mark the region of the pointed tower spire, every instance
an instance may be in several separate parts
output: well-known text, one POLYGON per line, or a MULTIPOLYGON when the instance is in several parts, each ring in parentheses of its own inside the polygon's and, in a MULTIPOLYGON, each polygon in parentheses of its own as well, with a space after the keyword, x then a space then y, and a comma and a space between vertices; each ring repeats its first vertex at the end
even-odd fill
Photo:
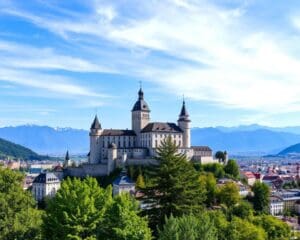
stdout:
POLYGON ((190 121, 189 119, 189 115, 186 108, 184 96, 183 95, 183 100, 182 107, 180 113, 178 122, 179 121, 190 121))
POLYGON ((69 151, 67 150, 65 158, 66 161, 70 160, 69 153, 69 151))
POLYGON ((98 119, 97 114, 96 114, 93 122, 91 126, 91 129, 101 129, 101 125, 98 119))

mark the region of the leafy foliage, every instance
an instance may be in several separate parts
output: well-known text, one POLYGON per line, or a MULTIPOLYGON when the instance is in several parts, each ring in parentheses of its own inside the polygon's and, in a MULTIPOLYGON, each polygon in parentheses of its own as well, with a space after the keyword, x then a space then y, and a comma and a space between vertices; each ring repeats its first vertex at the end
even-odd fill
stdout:
POLYGON ((233 206, 239 202, 240 200, 239 190, 237 185, 233 182, 227 182, 227 183, 220 187, 218 195, 219 202, 222 204, 225 204, 228 208, 233 206))
POLYGON ((231 158, 225 166, 224 169, 225 173, 233 177, 234 178, 238 178, 240 173, 239 172, 239 167, 235 160, 232 159, 231 158))
POLYGON ((38 211, 35 207, 35 202, 30 193, 23 190, 21 186, 23 181, 24 176, 22 174, 14 172, 8 169, 4 169, 0 167, 0 239, 7 240, 17 240, 30 239, 34 240, 41 239, 41 232, 40 227, 42 222, 41 217, 42 212, 38 211))
POLYGON ((132 199, 129 195, 122 195, 115 198, 113 202, 108 208, 104 216, 104 224, 98 225, 98 236, 102 239, 112 240, 116 239, 121 240, 128 240, 126 239, 135 240, 151 240, 151 232, 147 225, 146 219, 138 216, 138 206, 136 201, 132 199))
POLYGON ((213 174, 215 178, 223 178, 225 175, 224 166, 218 163, 211 163, 209 164, 204 164, 199 166, 198 164, 194 165, 197 171, 204 172, 209 172, 213 174))
POLYGON ((269 200, 270 192, 269 188, 266 184, 258 182, 257 182, 253 185, 252 189, 254 196, 252 199, 254 210, 259 213, 268 213, 269 209, 269 200))
POLYGON ((196 217, 192 215, 188 215, 176 218, 175 219, 172 215, 164 221, 166 222, 162 230, 159 231, 159 235, 158 240, 179 240, 183 239, 194 240, 217 240, 217 230, 214 224, 207 213, 204 213, 196 217))
POLYGON ((240 218, 234 218, 229 224, 227 228, 227 239, 234 240, 265 240, 266 238, 266 234, 264 230, 260 227, 256 226, 250 222, 246 220, 244 220, 240 218))
POLYGON ((216 201, 217 193, 217 189, 216 180, 213 174, 212 173, 209 173, 205 174, 201 174, 199 180, 200 178, 200 184, 204 186, 205 186, 206 192, 206 198, 205 202, 207 206, 213 206, 216 201))
POLYGON ((76 237, 79 239, 86 239, 89 237, 96 237, 96 227, 102 220, 107 207, 112 202, 111 195, 111 187, 106 190, 99 187, 95 178, 88 178, 82 181, 78 179, 73 179, 67 178, 62 184, 61 188, 57 193, 55 197, 48 202, 48 206, 46 209, 46 214, 44 218, 43 231, 44 229, 44 235, 46 239, 72 239, 76 237))
POLYGON ((267 240, 286 240, 290 239, 290 229, 288 225, 280 220, 270 215, 263 215, 255 218, 254 223, 257 225, 263 227, 267 234, 267 240))
POLYGON ((54 198, 49 201, 46 210, 46 214, 44 218, 43 231, 45 239, 83 239, 81 240, 94 239, 150 239, 151 234, 150 230, 147 226, 147 221, 143 218, 139 217, 136 202, 132 201, 129 196, 123 196, 112 199, 112 191, 111 186, 105 189, 100 188, 96 179, 88 177, 82 181, 76 178, 72 179, 68 178, 63 182, 61 187, 54 198))

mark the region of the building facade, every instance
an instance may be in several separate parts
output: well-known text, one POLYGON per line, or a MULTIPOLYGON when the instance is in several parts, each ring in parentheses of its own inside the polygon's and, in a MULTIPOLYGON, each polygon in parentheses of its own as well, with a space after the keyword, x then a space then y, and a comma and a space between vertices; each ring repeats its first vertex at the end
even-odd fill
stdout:
POLYGON ((56 193, 60 187, 60 183, 61 183, 57 176, 53 173, 47 172, 46 173, 42 173, 37 176, 34 180, 32 184, 32 193, 36 201, 40 202, 41 201, 46 197, 53 197, 56 193))
POLYGON ((201 162, 205 160, 205 163, 210 163, 215 161, 212 156, 212 150, 208 147, 191 147, 191 137, 190 120, 184 100, 181 109, 177 123, 169 122, 151 122, 150 109, 144 98, 144 93, 141 88, 138 92, 138 98, 131 111, 131 129, 103 129, 97 115, 95 117, 90 129, 90 151, 88 155, 88 164, 83 164, 80 169, 69 169, 69 175, 81 176, 82 175, 107 175, 113 171, 117 166, 132 165, 144 165, 153 162, 157 152, 157 150, 165 139, 170 138, 178 147, 179 153, 185 154, 188 159, 201 162))

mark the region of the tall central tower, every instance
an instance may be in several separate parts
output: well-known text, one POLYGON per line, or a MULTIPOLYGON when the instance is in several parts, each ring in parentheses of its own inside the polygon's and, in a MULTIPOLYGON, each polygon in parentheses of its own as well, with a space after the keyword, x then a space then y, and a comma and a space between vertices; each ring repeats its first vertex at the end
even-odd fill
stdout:
POLYGON ((133 129, 137 136, 137 145, 139 145, 140 133, 143 128, 149 123, 150 119, 150 110, 148 106, 148 105, 144 99, 144 94, 142 90, 142 88, 141 87, 138 93, 138 99, 134 105, 132 111, 132 131, 133 129))

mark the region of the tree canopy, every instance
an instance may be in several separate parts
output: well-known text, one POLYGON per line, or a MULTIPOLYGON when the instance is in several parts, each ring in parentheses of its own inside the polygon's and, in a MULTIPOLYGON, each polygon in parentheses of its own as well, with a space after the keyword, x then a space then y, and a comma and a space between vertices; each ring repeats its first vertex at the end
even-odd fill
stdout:
POLYGON ((25 191, 22 189, 22 185, 24 176, 21 174, 8 169, 4 169, 0 167, 0 239, 7 240, 14 240, 33 239, 31 240, 41 239, 41 229, 40 227, 42 222, 41 217, 42 212, 36 209, 36 204, 30 192, 25 191))
MULTIPOLYGON (((89 177, 83 180, 69 178, 63 182, 61 187, 54 198, 49 200, 46 210, 46 214, 44 218, 43 231, 45 239, 51 239, 55 240, 62 239, 100 239, 107 235, 106 239, 128 239, 127 236, 141 236, 141 233, 145 233, 147 237, 150 233, 145 220, 137 215, 138 212, 135 204, 130 202, 129 197, 118 197, 113 200, 111 186, 106 189, 100 188, 95 178, 89 177), (117 238, 108 238, 108 236, 115 237, 117 238)), ((150 239, 148 238, 129 238, 132 239, 150 239)))
POLYGON ((159 235, 158 240, 180 240, 184 239, 191 240, 217 240, 217 230, 214 224, 207 213, 203 213, 198 216, 188 215, 176 218, 171 215, 169 219, 168 217, 165 222, 166 222, 162 230, 159 231, 159 235))
POLYGON ((254 195, 252 199, 254 210, 259 213, 268 213, 269 211, 269 202, 270 192, 269 188, 266 184, 258 182, 255 182, 255 183, 252 188, 254 195))
POLYGON ((224 169, 225 173, 233 177, 234 178, 238 178, 240 173, 239 172, 239 167, 235 160, 232 159, 231 158, 225 166, 224 169))

